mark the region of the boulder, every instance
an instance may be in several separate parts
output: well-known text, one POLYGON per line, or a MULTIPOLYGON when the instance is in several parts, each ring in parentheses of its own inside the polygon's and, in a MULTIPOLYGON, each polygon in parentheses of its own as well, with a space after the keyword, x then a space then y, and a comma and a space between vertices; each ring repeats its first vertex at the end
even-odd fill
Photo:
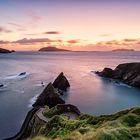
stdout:
POLYGON ((112 77, 113 74, 113 70, 110 68, 103 68, 105 69, 101 72, 97 72, 95 73, 101 75, 99 76, 112 77))
POLYGON ((59 90, 66 91, 68 90, 66 89, 70 87, 70 86, 69 82, 65 76, 64 75, 62 71, 58 76, 53 83, 53 86, 59 90))
POLYGON ((64 104, 65 102, 59 95, 58 91, 53 87, 52 83, 49 83, 42 93, 41 93, 37 99, 37 100, 33 105, 33 107, 43 106, 46 105, 50 107, 50 108, 56 106, 58 104, 64 104))
POLYGON ((18 76, 22 76, 26 75, 26 72, 23 72, 18 75, 18 76))
POLYGON ((5 86, 4 85, 4 84, 0 84, 0 88, 5 86))

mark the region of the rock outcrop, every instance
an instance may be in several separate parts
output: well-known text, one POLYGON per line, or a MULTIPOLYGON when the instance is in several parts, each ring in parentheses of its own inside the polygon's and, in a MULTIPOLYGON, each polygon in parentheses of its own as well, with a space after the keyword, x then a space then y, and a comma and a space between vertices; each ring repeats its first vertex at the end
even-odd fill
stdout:
POLYGON ((63 73, 64 72, 61 72, 58 77, 57 77, 53 83, 53 86, 58 89, 63 91, 67 91, 67 90, 70 86, 69 82, 63 73))
POLYGON ((42 93, 38 96, 37 100, 33 105, 33 107, 42 106, 46 105, 50 107, 53 107, 58 104, 63 104, 66 102, 62 99, 61 98, 57 90, 53 87, 52 83, 49 83, 42 93))
POLYGON ((82 115, 81 114, 80 110, 75 106, 70 104, 59 104, 54 107, 45 112, 44 113, 45 116, 51 118, 56 115, 64 114, 65 113, 69 113, 76 114, 78 116, 82 115))
POLYGON ((0 48, 0 53, 11 53, 14 52, 7 49, 1 48, 0 48))
POLYGON ((119 80, 129 85, 140 88, 140 63, 136 62, 138 63, 126 63, 118 65, 114 70, 113 70, 109 68, 104 68, 104 70, 100 72, 96 72, 96 74, 97 74, 104 77, 115 79, 119 80))
POLYGON ((101 75, 99 76, 110 77, 111 78, 113 74, 113 70, 110 68, 103 68, 105 69, 101 72, 96 71, 98 72, 95 73, 101 75))
POLYGON ((0 88, 5 86, 4 85, 4 84, 0 84, 0 88))
MULTIPOLYGON (((39 106, 43 106, 46 105, 50 107, 53 107, 58 104, 63 104, 66 102, 59 96, 62 95, 63 95, 63 91, 66 91, 69 86, 70 88, 70 85, 67 79, 64 75, 63 72, 61 72, 58 77, 57 77, 53 83, 54 84, 50 83, 49 83, 42 93, 38 96, 37 100, 33 105, 33 107, 39 106)), ((23 74, 25 73, 20 73, 23 74)))

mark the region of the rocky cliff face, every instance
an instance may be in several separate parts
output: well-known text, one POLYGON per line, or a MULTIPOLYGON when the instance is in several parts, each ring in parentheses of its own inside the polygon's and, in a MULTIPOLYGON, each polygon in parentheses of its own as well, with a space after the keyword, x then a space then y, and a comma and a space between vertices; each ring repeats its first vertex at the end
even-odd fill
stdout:
POLYGON ((121 81, 132 86, 140 88, 140 63, 126 63, 118 65, 113 71, 111 68, 103 68, 105 69, 101 72, 95 72, 101 76, 105 77, 110 78, 116 79, 121 81))
MULTIPOLYGON (((39 135, 43 135, 41 134, 45 135, 44 129, 45 129, 47 124, 42 120, 35 114, 32 118, 29 124, 28 125, 27 131, 28 133, 30 130, 30 135, 28 137, 33 137, 39 135)), ((25 135, 26 139, 27 138, 26 136, 28 135, 25 135)))
POLYGON ((52 85, 52 83, 49 83, 45 89, 43 91, 38 97, 36 102, 33 105, 33 107, 43 106, 46 105, 50 107, 53 107, 57 105, 58 104, 64 104, 65 102, 61 97, 62 94, 63 96, 64 91, 68 91, 67 90, 70 86, 70 85, 67 79, 64 75, 62 71, 54 81, 52 85))
POLYGON ((67 90, 70 86, 69 82, 65 76, 63 72, 61 72, 58 76, 53 83, 53 86, 58 89, 62 91, 67 91, 67 90))
POLYGON ((61 98, 58 92, 53 86, 51 83, 49 83, 42 93, 41 93, 37 99, 37 100, 33 105, 33 107, 39 106, 43 106, 46 105, 50 107, 53 107, 58 104, 63 104, 66 102, 62 99, 61 98))

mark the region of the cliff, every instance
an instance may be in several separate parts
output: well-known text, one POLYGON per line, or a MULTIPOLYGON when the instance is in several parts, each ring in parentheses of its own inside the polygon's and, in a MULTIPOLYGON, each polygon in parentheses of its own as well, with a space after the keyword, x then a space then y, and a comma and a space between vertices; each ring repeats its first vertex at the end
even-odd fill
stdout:
POLYGON ((140 88, 140 63, 136 62, 138 63, 126 63, 118 65, 113 71, 111 68, 104 68, 104 70, 100 72, 96 72, 96 74, 97 74, 104 77, 115 79, 119 80, 129 85, 140 88))
POLYGON ((62 114, 58 111, 60 114, 58 115, 56 108, 52 108, 51 110, 52 111, 48 110, 43 113, 51 112, 51 119, 46 123, 41 120, 35 115, 32 119, 30 123, 31 129, 31 133, 28 139, 29 140, 94 140, 138 140, 140 137, 140 108, 133 108, 126 110, 122 111, 112 115, 94 116, 89 115, 85 114, 81 114, 81 115, 74 119, 70 119, 67 115, 62 114))

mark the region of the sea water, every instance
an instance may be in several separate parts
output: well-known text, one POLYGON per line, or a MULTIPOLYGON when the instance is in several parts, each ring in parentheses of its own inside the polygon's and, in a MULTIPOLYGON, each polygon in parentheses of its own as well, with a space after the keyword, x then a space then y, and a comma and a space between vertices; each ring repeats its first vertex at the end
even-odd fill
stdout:
POLYGON ((110 67, 114 69, 117 65, 121 63, 132 62, 140 62, 140 52, 15 52, 17 53, 5 54, 0 54, 0 84, 3 84, 4 86, 0 88, 0 139, 15 135, 19 131, 28 111, 32 108, 32 105, 35 101, 38 95, 42 92, 44 88, 42 84, 46 85, 51 82, 57 77, 59 73, 63 71, 67 78, 69 79, 71 87, 64 97, 67 103, 75 104, 83 113, 87 113, 97 115, 114 113, 120 110, 136 106, 140 106, 140 89, 134 88, 133 87, 104 78, 102 78, 94 74, 94 71, 101 70, 105 67, 110 67), (20 73, 24 73, 23 75, 20 73))

